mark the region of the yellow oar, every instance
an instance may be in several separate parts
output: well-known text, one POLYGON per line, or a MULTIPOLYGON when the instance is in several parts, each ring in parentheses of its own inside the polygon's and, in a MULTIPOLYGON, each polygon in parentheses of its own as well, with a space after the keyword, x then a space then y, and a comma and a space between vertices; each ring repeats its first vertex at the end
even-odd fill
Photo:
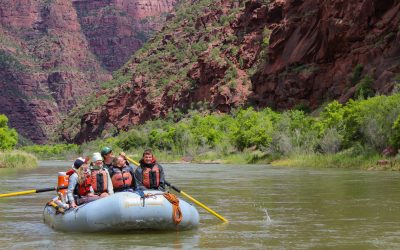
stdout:
POLYGON ((0 194, 0 198, 7 197, 22 195, 35 193, 39 193, 51 191, 57 191, 61 189, 65 189, 69 187, 63 187, 57 188, 59 187, 55 187, 53 188, 46 188, 33 190, 29 190, 17 192, 2 194, 0 194))
POLYGON ((165 180, 165 184, 169 186, 174 190, 179 193, 183 195, 201 207, 210 213, 224 222, 228 222, 228 220, 227 220, 223 217, 210 208, 198 201, 192 197, 166 181, 165 180))
MULTIPOLYGON (((210 208, 198 201, 189 195, 182 191, 176 187, 165 181, 165 184, 170 187, 177 192, 183 195, 210 213, 224 222, 228 222, 228 220, 227 220, 223 217, 210 208)), ((128 160, 138 166, 140 165, 139 163, 132 159, 126 156, 125 156, 127 160, 128 160)))

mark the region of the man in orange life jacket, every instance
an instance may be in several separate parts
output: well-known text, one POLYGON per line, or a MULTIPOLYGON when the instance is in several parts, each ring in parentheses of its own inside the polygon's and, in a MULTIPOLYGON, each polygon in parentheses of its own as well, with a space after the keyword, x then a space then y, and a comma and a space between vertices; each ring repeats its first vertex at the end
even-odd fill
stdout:
POLYGON ((135 170, 135 174, 138 181, 138 185, 140 190, 149 189, 156 189, 165 190, 165 178, 163 169, 161 165, 156 162, 156 159, 150 149, 144 151, 142 159, 140 161, 140 166, 135 170))
POLYGON ((91 186, 91 182, 90 171, 86 159, 79 157, 75 161, 72 167, 72 171, 68 171, 67 174, 70 175, 67 193, 68 201, 73 209, 79 205, 93 201, 99 199, 100 197, 94 194, 94 190, 91 186))
POLYGON ((113 186, 114 192, 132 192, 137 190, 137 181, 134 174, 134 170, 128 165, 127 164, 125 158, 122 156, 118 156, 113 159, 112 166, 109 170, 113 186))
POLYGON ((107 169, 103 168, 103 159, 100 153, 99 152, 95 152, 92 157, 92 162, 90 166, 91 181, 91 185, 93 189, 95 194, 100 196, 101 198, 104 197, 108 196, 114 193, 111 178, 107 169))

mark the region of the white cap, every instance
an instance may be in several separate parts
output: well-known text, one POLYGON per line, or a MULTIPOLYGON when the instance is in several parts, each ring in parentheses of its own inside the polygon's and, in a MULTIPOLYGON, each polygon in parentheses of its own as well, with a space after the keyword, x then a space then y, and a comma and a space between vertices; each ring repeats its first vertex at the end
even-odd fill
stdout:
POLYGON ((95 152, 94 154, 93 152, 92 161, 95 162, 100 160, 103 161, 103 158, 99 152, 95 152))

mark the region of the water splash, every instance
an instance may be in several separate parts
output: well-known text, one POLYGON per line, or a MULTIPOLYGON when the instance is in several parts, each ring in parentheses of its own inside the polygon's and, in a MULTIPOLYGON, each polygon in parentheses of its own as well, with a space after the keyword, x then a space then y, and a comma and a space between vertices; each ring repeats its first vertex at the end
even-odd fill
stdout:
POLYGON ((270 216, 269 216, 267 208, 264 208, 262 209, 265 214, 264 218, 266 225, 270 225, 272 222, 270 216))

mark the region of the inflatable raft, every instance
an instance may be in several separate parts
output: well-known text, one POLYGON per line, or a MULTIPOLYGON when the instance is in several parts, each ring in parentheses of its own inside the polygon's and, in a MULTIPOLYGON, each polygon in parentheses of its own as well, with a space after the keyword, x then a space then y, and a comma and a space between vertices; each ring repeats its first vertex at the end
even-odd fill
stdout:
POLYGON ((52 228, 59 231, 82 232, 116 231, 137 230, 187 230, 198 226, 199 222, 199 213, 195 207, 183 200, 179 199, 179 205, 182 216, 180 223, 174 220, 174 212, 173 205, 163 196, 163 192, 159 191, 150 191, 144 191, 146 198, 141 198, 137 193, 125 192, 121 192, 80 206, 74 209, 68 209, 64 213, 60 213, 52 206, 46 205, 44 209, 44 222, 52 228))

